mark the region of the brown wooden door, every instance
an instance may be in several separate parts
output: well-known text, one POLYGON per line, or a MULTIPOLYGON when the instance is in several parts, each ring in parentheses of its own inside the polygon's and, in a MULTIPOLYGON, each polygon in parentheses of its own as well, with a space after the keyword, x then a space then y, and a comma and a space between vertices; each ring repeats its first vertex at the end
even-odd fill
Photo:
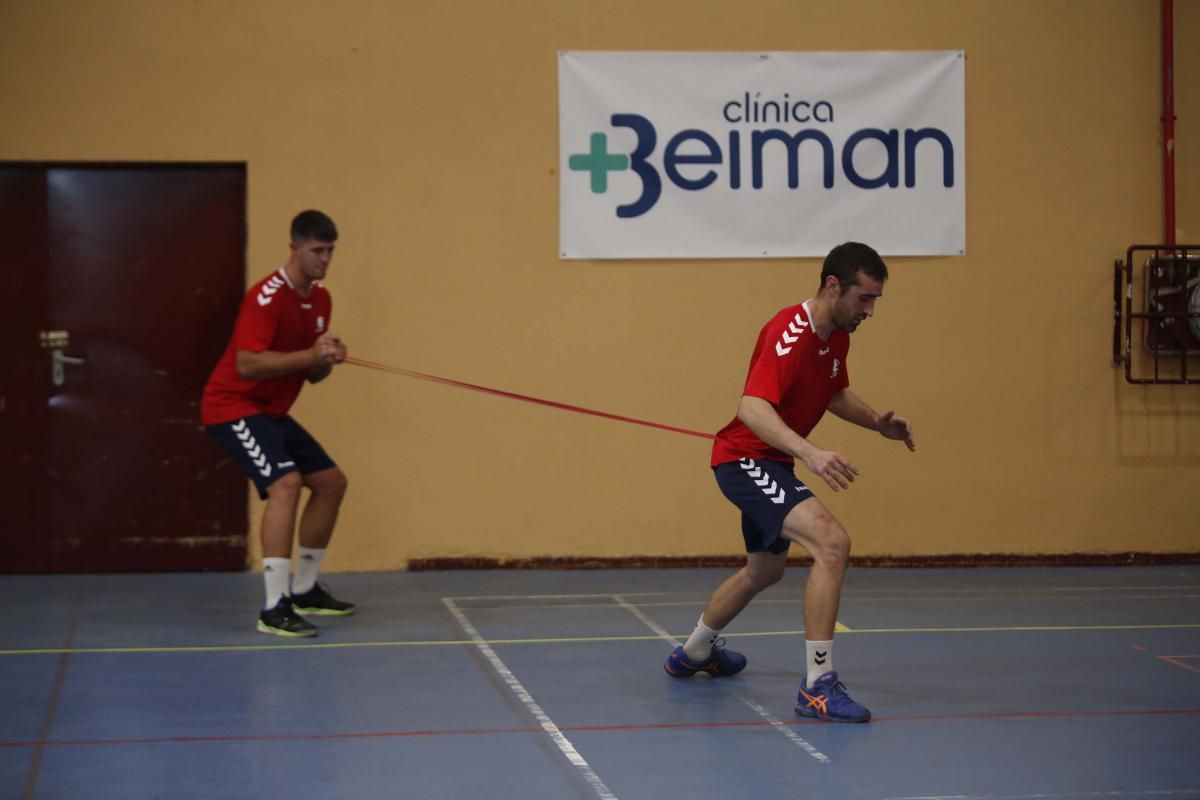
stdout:
POLYGON ((0 274, 8 301, 1 328, 4 356, 0 363, 0 500, 7 512, 0 537, 2 571, 116 571, 244 569, 247 521, 246 480, 204 434, 197 418, 200 392, 230 333, 245 281, 245 171, 241 165, 0 165, 0 242, 0 274), (60 356, 60 385, 55 385, 55 350, 60 356))
POLYGON ((45 539, 49 516, 48 497, 44 488, 47 465, 44 431, 48 428, 49 410, 46 391, 33 389, 49 379, 49 371, 42 366, 46 358, 38 351, 38 334, 46 313, 45 265, 47 261, 46 183, 43 168, 13 166, 0 168, 0 240, 7 244, 0 248, 0 370, 0 542, 6 555, 0 558, 0 567, 7 571, 46 568, 48 551, 45 539))

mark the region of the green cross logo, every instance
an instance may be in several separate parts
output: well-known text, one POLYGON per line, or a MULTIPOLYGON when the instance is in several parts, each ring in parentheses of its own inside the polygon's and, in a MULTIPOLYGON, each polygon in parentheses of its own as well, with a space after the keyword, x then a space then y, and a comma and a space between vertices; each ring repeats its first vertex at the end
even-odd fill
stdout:
POLYGON ((599 194, 606 192, 608 172, 625 170, 629 168, 629 156, 620 154, 609 154, 607 150, 607 137, 605 133, 595 132, 590 137, 590 152, 570 155, 568 164, 571 171, 584 171, 590 173, 591 192, 599 194))

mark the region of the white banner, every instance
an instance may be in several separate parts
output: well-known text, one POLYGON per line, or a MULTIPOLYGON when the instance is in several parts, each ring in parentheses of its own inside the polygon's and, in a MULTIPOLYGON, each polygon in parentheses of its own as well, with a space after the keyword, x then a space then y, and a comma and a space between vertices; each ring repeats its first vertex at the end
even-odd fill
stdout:
POLYGON ((726 258, 823 256, 836 244, 850 240, 866 242, 885 255, 962 255, 965 251, 965 187, 964 53, 950 52, 775 52, 764 53, 566 52, 559 53, 560 249, 562 258, 726 258))

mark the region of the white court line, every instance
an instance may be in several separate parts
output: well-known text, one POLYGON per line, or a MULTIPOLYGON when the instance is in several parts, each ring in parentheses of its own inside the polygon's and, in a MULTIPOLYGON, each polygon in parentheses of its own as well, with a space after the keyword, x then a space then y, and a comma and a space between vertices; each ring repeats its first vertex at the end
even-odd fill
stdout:
MULTIPOLYGON (((947 589, 927 588, 843 589, 842 598, 855 597, 866 599, 891 600, 903 598, 920 599, 968 599, 974 597, 1006 596, 1021 599, 1080 599, 1063 594, 1070 592, 1099 592, 1112 593, 1135 592, 1164 592, 1164 594, 1119 595, 1118 599, 1166 599, 1195 598, 1196 594, 1166 594, 1165 592, 1180 590, 1196 591, 1199 587, 1195 585, 1177 585, 1145 586, 1127 585, 1123 586, 1028 587, 978 587, 947 589)), ((450 596, 454 601, 482 601, 608 599, 613 596, 609 593, 522 594, 450 596)), ((709 596, 705 590, 681 590, 674 591, 638 592, 621 592, 624 597, 666 597, 709 596)), ((803 596, 803 591, 775 590, 772 602, 789 602, 782 598, 803 596)), ((686 601, 660 601, 643 603, 643 605, 674 604, 686 601)))
MULTIPOLYGON (((452 596, 446 599, 455 601, 468 600, 509 600, 532 599, 563 599, 586 598, 611 598, 611 593, 601 593, 591 594, 586 593, 582 594, 523 594, 501 595, 482 595, 452 596)), ((625 593, 633 596, 673 594, 669 592, 642 592, 640 593, 625 593)))
POLYGON ((542 709, 480 634, 451 598, 442 598, 443 602, 469 637, 571 764, 579 769, 582 776, 602 800, 618 800, 609 789, 553 721, 542 709))
POLYGON ((844 590, 863 594, 878 593, 902 593, 939 594, 967 592, 988 593, 1004 593, 1023 594, 1027 592, 1094 592, 1139 591, 1194 590, 1200 587, 1196 584, 1142 585, 1117 585, 1077 586, 979 586, 948 588, 927 587, 915 588, 892 587, 888 588, 857 588, 844 590))
MULTIPOLYGON (((576 608, 599 608, 611 606, 611 595, 578 595, 579 599, 603 598, 604 602, 555 603, 537 602, 522 603, 506 602, 487 605, 466 605, 465 607, 478 610, 537 608, 569 609, 576 608)), ((900 600, 916 601, 975 600, 995 601, 998 597, 990 596, 959 595, 939 597, 887 596, 858 597, 852 598, 861 603, 890 603, 900 600)), ((1049 595, 1020 595, 1013 598, 1025 601, 1075 601, 1094 602, 1096 597, 1049 595)), ((1200 598, 1200 594, 1174 594, 1170 595, 1114 595, 1110 599, 1130 600, 1135 599, 1171 600, 1200 598)), ((799 605, 803 603, 802 595, 794 597, 755 598, 755 605, 799 605)), ((668 607, 697 605, 698 599, 638 602, 640 607, 668 607)), ((460 600, 489 599, 493 598, 455 598, 460 600)), ((575 596, 556 596, 556 599, 569 599, 575 596)), ((513 597, 506 600, 537 599, 513 597)))
POLYGON ((622 595, 612 594, 611 597, 617 604, 626 610, 638 619, 657 635, 668 642, 674 647, 680 646, 681 642, 660 626, 656 622, 646 615, 637 607, 629 602, 622 595))
POLYGON ((996 794, 978 795, 942 795, 895 797, 885 798, 885 800, 1065 800, 1069 798, 1135 798, 1186 795, 1195 796, 1195 789, 1170 789, 1168 790, 1140 790, 1025 794, 1012 794, 1000 795, 996 794))
MULTIPOLYGON (((859 594, 915 594, 996 593, 1011 593, 1020 595, 1029 592, 1088 592, 1196 590, 1200 585, 1194 584, 1139 585, 1055 586, 978 586, 951 588, 923 587, 919 588, 890 587, 884 588, 844 588, 843 595, 849 592, 859 594)), ((611 593, 558 593, 554 594, 518 594, 450 596, 452 600, 488 599, 537 599, 599 597, 611 597, 611 593)), ((679 589, 674 591, 620 592, 624 597, 639 597, 669 595, 708 594, 703 590, 679 589)), ((803 591, 773 590, 777 594, 799 594, 803 591)))
MULTIPOLYGON (((759 704, 736 693, 738 698, 779 732, 815 759, 824 764, 830 764, 831 760, 784 723, 759 704)), ((675 647, 681 646, 681 642, 669 633, 634 605, 630 603, 621 595, 610 595, 619 605, 645 624, 656 634, 675 647)))

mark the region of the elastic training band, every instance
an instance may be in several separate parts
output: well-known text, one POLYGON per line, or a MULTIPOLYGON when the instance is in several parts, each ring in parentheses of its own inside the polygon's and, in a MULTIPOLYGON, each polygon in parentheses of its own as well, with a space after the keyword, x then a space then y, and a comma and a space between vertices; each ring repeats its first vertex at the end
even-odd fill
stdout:
POLYGON ((644 420, 506 391, 427 374, 357 358, 346 356, 343 362, 404 376, 521 401, 533 403, 572 412, 590 415, 618 421, 650 427, 711 440, 716 437, 712 434, 644 420))

